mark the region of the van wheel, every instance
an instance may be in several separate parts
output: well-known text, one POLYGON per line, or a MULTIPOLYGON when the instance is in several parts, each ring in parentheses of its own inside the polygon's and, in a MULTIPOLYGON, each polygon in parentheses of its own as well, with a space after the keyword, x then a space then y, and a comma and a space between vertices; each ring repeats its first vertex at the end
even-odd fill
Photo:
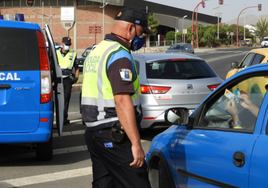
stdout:
POLYGON ((171 188, 173 187, 170 182, 169 180, 168 173, 167 173, 162 161, 160 160, 158 164, 159 172, 159 188, 171 188))
POLYGON ((53 153, 53 138, 51 133, 50 139, 46 142, 42 143, 38 143, 37 145, 36 154, 36 158, 41 161, 48 161, 52 159, 53 153))

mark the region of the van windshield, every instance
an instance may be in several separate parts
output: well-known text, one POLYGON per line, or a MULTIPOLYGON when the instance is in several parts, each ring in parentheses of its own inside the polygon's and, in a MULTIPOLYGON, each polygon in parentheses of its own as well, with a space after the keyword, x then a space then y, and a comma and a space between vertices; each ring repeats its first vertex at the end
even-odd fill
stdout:
POLYGON ((39 55, 39 51, 36 31, 27 29, 10 28, 6 28, 2 27, 0 30, 0 58, 1 56, 0 65, 0 71, 29 70, 40 70, 39 55))

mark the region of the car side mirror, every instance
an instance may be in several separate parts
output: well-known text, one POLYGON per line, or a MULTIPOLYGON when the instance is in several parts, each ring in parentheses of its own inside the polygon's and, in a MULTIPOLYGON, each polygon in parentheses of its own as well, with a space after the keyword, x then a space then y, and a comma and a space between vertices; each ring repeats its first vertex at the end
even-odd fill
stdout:
POLYGON ((169 109, 165 111, 165 116, 164 114, 165 120, 165 122, 171 125, 175 124, 178 125, 186 125, 188 122, 189 116, 189 112, 187 108, 171 108, 173 109, 169 109))
POLYGON ((230 65, 231 68, 238 68, 238 62, 231 62, 230 65))

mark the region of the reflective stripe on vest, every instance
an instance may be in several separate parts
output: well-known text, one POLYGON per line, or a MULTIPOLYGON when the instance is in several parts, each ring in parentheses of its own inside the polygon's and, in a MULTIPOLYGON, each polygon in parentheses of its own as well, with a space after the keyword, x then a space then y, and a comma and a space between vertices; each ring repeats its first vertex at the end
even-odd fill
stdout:
MULTIPOLYGON (((84 122, 89 127, 93 127, 101 124, 110 122, 114 121, 118 121, 118 117, 104 118, 106 114, 104 110, 104 107, 115 108, 114 98, 110 82, 107 76, 107 72, 106 68, 108 60, 111 54, 112 54, 121 48, 127 51, 129 51, 118 43, 113 41, 102 41, 95 50, 91 52, 89 56, 85 59, 84 68, 84 77, 82 91, 82 102, 81 100, 82 105, 90 105, 97 106, 99 114, 97 117, 98 121, 94 122, 84 122), (97 68, 94 73, 94 67, 97 68), (88 83, 91 84, 89 89, 88 83)), ((140 89, 138 79, 138 74, 137 75, 137 79, 133 82, 135 93, 131 97, 132 102, 134 106, 140 106, 140 89)), ((135 65, 135 63, 133 63, 135 67, 136 73, 138 73, 135 65)), ((135 62, 134 61, 130 54, 131 61, 135 62)))
POLYGON ((74 62, 76 54, 74 51, 69 50, 67 54, 63 57, 60 51, 61 50, 56 50, 59 63, 59 64, 61 68, 65 68, 72 69, 74 62))

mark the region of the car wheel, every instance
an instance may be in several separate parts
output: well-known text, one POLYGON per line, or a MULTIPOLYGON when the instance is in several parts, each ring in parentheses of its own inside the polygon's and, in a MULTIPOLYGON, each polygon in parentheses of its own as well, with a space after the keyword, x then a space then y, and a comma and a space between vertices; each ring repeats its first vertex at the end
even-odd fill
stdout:
POLYGON ((53 153, 53 137, 51 133, 50 139, 46 142, 42 143, 38 143, 37 145, 36 154, 36 158, 41 161, 48 161, 52 159, 53 153))
POLYGON ((170 188, 173 187, 170 182, 169 179, 168 174, 162 161, 160 160, 158 164, 159 172, 159 188, 168 188, 166 187, 170 188))
POLYGON ((172 178, 170 173, 168 173, 163 162, 158 158, 152 158, 149 163, 148 174, 150 182, 152 188, 175 188, 174 183, 169 179, 172 178))

